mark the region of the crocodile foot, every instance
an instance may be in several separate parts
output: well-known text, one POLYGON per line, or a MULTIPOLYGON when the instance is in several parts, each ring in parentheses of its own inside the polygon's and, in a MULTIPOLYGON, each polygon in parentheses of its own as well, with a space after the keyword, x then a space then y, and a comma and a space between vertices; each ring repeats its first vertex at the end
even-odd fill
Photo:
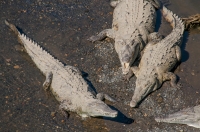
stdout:
POLYGON ((99 37, 97 36, 91 36, 91 37, 87 39, 89 41, 93 43, 99 40, 99 37))
POLYGON ((59 110, 61 113, 65 118, 66 119, 70 118, 69 117, 69 113, 65 110, 63 105, 62 104, 59 106, 59 110))
POLYGON ((47 74, 46 72, 46 79, 44 83, 43 82, 43 87, 46 92, 47 90, 50 86, 51 85, 52 77, 53 76, 52 72, 48 72, 47 74))
POLYGON ((126 82, 127 80, 128 82, 133 75, 134 75, 133 71, 130 70, 127 74, 124 74, 122 80, 126 82))
POLYGON ((171 86, 174 88, 180 89, 182 86, 182 84, 180 83, 171 83, 171 86))
POLYGON ((116 102, 117 101, 108 95, 103 93, 99 93, 95 96, 100 100, 104 100, 104 99, 108 100, 112 102, 116 102))

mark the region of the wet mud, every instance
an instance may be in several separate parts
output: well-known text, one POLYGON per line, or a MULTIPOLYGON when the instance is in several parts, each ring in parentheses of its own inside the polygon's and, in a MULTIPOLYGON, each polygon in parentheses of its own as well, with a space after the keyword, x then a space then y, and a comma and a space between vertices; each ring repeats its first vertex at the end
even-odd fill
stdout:
MULTIPOLYGON (((1 11, 0 16, 0 78, 0 131, 4 132, 41 131, 56 131, 63 132, 61 131, 107 132, 105 131, 113 132, 124 131, 131 132, 135 131, 140 132, 172 132, 176 131, 185 132, 190 131, 194 132, 200 130, 189 126, 176 124, 158 123, 154 120, 154 116, 163 116, 177 111, 181 109, 199 104, 200 100, 199 80, 200 76, 200 49, 198 29, 192 32, 185 32, 182 47, 182 62, 174 71, 177 75, 182 86, 180 89, 172 88, 169 82, 165 82, 162 87, 145 98, 138 108, 130 108, 129 103, 134 91, 136 78, 134 77, 128 82, 124 82, 122 79, 120 64, 114 48, 112 39, 105 39, 104 41, 93 43, 88 42, 86 39, 106 28, 111 28, 113 8, 109 4, 109 0, 102 1, 96 0, 59 0, 55 1, 45 0, 40 0, 10 1, 0 0, 0 7, 1 11), (61 113, 57 112, 59 104, 54 97, 46 93, 42 87, 45 78, 32 61, 26 52, 22 51, 16 37, 8 28, 4 23, 5 18, 19 27, 24 33, 46 49, 53 55, 66 64, 75 66, 88 74, 88 79, 97 91, 107 93, 116 99, 117 103, 106 102, 110 107, 119 111, 118 118, 102 118, 104 117, 82 119, 75 113, 69 112, 70 115, 68 119, 64 118, 61 113)), ((200 0, 191 0, 183 0, 170 1, 162 0, 168 8, 181 17, 187 17, 195 14, 200 13, 200 0)), ((157 30, 165 36, 170 33, 171 28, 165 20, 158 21, 157 30)))

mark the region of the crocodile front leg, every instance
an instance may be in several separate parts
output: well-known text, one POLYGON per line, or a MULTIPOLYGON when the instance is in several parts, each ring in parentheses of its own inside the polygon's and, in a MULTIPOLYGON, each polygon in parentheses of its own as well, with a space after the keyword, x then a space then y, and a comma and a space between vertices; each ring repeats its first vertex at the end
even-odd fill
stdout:
POLYGON ((100 100, 101 100, 101 101, 105 99, 111 101, 111 102, 115 102, 117 101, 108 95, 103 93, 99 93, 95 96, 100 100))
POLYGON ((137 78, 137 73, 139 70, 140 69, 136 66, 130 67, 130 69, 128 73, 129 74, 124 75, 124 77, 123 77, 125 81, 129 81, 129 80, 134 74, 137 78))
POLYGON ((163 73, 163 81, 171 80, 170 81, 170 83, 172 87, 176 88, 180 88, 179 84, 178 86, 177 83, 177 78, 175 74, 171 72, 166 72, 168 73, 163 73))
POLYGON ((115 31, 111 29, 106 29, 102 31, 96 36, 92 36, 87 40, 93 42, 104 39, 106 37, 108 37, 114 39, 115 37, 114 38, 115 34, 115 31))
POLYGON ((111 0, 110 4, 111 6, 111 7, 115 8, 122 0, 111 0))
POLYGON ((44 83, 43 82, 43 87, 45 91, 50 87, 52 80, 52 76, 53 76, 52 72, 48 72, 47 74, 46 72, 46 79, 44 83))

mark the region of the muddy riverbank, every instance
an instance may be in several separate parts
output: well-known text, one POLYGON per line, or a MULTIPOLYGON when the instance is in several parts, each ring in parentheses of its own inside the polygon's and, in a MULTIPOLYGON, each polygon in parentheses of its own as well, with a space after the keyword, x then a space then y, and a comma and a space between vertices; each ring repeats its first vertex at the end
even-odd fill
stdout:
MULTIPOLYGON (((128 82, 124 82, 121 78, 121 73, 120 64, 111 39, 107 39, 101 42, 97 42, 93 44, 87 41, 87 38, 99 32, 104 29, 111 28, 113 8, 109 6, 109 0, 102 1, 96 0, 59 0, 55 1, 47 0, 41 0, 9 1, 1 0, 0 3, 0 46, 0 103, 1 107, 0 112, 0 131, 8 132, 37 131, 67 131, 104 132, 108 131, 112 132, 125 131, 130 132, 134 131, 141 132, 158 132, 162 131, 171 132, 178 131, 185 132, 189 131, 194 132, 200 130, 185 125, 158 123, 154 120, 154 116, 161 116, 178 111, 183 108, 193 106, 200 103, 200 85, 199 81, 200 75, 200 43, 200 34, 185 32, 182 50, 183 55, 181 65, 174 71, 179 77, 179 81, 183 87, 179 89, 172 88, 169 82, 165 82, 161 88, 150 95, 142 102, 139 108, 130 108, 128 104, 132 97, 135 85, 135 76, 128 82), (106 118, 91 118, 84 120, 74 113, 70 113, 69 119, 65 119, 61 114, 57 112, 59 104, 51 95, 46 94, 42 87, 45 78, 26 53, 15 49, 19 46, 16 36, 8 29, 4 23, 5 18, 16 25, 28 36, 44 47, 60 60, 66 64, 72 65, 77 67, 88 74, 88 79, 90 80, 97 92, 105 92, 117 99, 117 103, 106 102, 114 109, 119 110, 119 115, 116 119, 106 118)), ((185 0, 167 1, 163 0, 169 9, 181 17, 186 17, 200 12, 200 0, 185 0)), ((162 20, 158 31, 166 36, 171 30, 168 23, 162 20)))

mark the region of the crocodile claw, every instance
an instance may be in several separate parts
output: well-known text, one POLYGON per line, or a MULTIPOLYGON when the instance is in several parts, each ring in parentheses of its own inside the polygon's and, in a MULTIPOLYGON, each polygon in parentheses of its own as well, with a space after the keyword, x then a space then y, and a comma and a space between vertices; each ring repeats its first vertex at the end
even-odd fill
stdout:
POLYGON ((122 80, 126 82, 128 82, 133 75, 134 74, 130 69, 129 72, 126 74, 124 74, 122 80))
POLYGON ((97 97, 99 100, 104 100, 105 99, 112 102, 116 102, 117 101, 108 95, 103 93, 99 93, 98 92, 97 97))

